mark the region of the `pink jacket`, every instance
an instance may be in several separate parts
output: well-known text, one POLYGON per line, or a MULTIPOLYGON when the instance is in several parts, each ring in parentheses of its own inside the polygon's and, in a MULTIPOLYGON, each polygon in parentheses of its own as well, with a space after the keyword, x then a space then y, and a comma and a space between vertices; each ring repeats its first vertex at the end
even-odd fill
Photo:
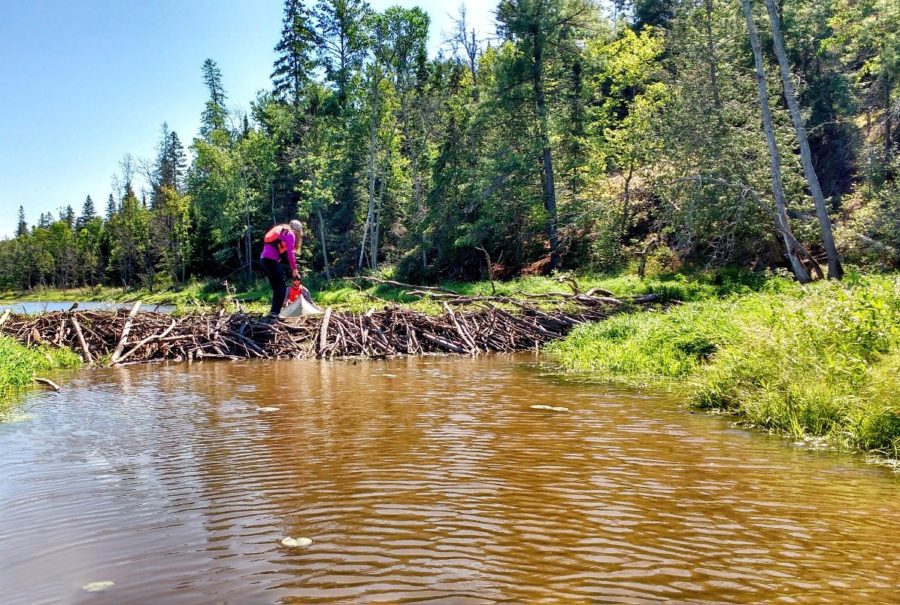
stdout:
MULTIPOLYGON (((292 271, 297 270, 296 257, 295 259, 294 248, 296 239, 294 233, 290 230, 286 230, 286 232, 280 236, 279 241, 283 242, 285 246, 287 258, 292 271)), ((270 259, 277 262, 281 259, 275 242, 264 244, 260 259, 270 259)))

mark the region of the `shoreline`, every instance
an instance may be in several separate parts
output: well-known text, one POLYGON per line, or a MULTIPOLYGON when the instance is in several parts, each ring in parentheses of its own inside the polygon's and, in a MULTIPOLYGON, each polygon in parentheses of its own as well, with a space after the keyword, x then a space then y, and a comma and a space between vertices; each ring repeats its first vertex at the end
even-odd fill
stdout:
POLYGON ((591 376, 592 381, 641 388, 675 388, 684 393, 689 404, 698 409, 733 415, 749 426, 798 439, 822 439, 837 447, 900 459, 900 331, 900 275, 857 276, 845 283, 825 282, 804 286, 786 283, 761 292, 685 304, 663 313, 618 315, 605 322, 576 329, 566 339, 551 344, 545 352, 568 373, 591 376))
MULTIPOLYGON (((900 275, 856 276, 844 283, 822 282, 806 287, 780 278, 771 278, 758 288, 715 293, 706 290, 682 303, 677 295, 692 291, 696 284, 674 281, 682 289, 664 294, 665 312, 607 313, 605 322, 574 326, 539 343, 544 361, 561 374, 577 375, 588 383, 677 391, 693 408, 734 416, 742 426, 798 439, 827 442, 830 446, 896 460, 900 457, 900 406, 892 394, 900 391, 900 275)), ((305 322, 304 356, 321 358, 366 356, 380 358, 411 353, 409 342, 383 342, 373 336, 390 313, 422 314, 429 322, 437 320, 457 341, 431 329, 436 340, 417 342, 417 352, 472 354, 467 336, 480 331, 475 325, 455 326, 440 292, 401 303, 409 293, 379 285, 351 290, 344 283, 318 292, 320 304, 334 303, 336 320, 321 341, 323 318, 305 322), (361 318, 360 327, 372 335, 372 341, 348 340, 348 328, 361 318), (389 307, 375 316, 374 307, 380 304, 389 307), (353 308, 369 308, 367 312, 354 312, 353 308)), ((532 317, 544 314, 535 285, 559 291, 559 283, 546 281, 502 286, 527 293, 532 317)), ((240 358, 297 356, 299 349, 286 355, 255 352, 243 343, 240 358)), ((639 283, 642 290, 658 290, 671 281, 639 283)), ((489 346, 489 338, 475 346, 476 352, 505 350, 489 346)), ((477 295, 490 285, 469 283, 466 287, 477 295)), ((224 349, 207 357, 234 358, 234 351, 224 349)), ((472 307, 462 306, 455 314, 471 313, 472 307)), ((185 361, 187 354, 170 359, 185 361)), ((533 348, 533 344, 506 350, 533 348)), ((68 290, 73 296, 82 290, 68 290)))

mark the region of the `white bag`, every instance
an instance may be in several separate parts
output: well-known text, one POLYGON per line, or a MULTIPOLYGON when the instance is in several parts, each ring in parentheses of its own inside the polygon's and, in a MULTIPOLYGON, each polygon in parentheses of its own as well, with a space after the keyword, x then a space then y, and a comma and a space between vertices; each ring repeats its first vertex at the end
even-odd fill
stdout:
POLYGON ((324 312, 311 301, 306 298, 308 292, 304 292, 292 303, 291 303, 280 312, 280 317, 285 318, 293 318, 305 316, 322 314, 324 312))

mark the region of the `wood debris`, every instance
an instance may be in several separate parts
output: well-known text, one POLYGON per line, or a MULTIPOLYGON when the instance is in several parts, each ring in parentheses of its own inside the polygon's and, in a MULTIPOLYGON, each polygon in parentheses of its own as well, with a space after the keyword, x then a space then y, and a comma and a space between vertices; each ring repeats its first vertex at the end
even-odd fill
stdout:
POLYGON ((43 344, 69 348, 82 356, 86 364, 119 365, 164 361, 189 362, 207 359, 372 358, 443 353, 474 355, 487 352, 508 352, 535 348, 562 337, 579 324, 605 319, 622 306, 621 301, 607 296, 574 295, 568 297, 553 310, 543 310, 531 302, 501 297, 443 297, 443 292, 428 292, 438 296, 445 312, 440 315, 429 315, 395 305, 361 314, 329 310, 322 316, 283 320, 240 312, 174 316, 152 312, 139 312, 139 303, 130 310, 106 311, 81 311, 73 309, 34 316, 5 314, 0 331, 27 345, 43 344), (453 310, 455 304, 466 304, 465 310, 453 310))

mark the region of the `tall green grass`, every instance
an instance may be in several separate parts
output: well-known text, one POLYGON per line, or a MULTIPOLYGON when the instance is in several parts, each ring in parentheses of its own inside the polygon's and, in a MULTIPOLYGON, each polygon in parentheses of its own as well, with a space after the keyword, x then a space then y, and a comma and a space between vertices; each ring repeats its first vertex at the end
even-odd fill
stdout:
POLYGON ((33 382, 35 376, 38 372, 61 368, 73 368, 81 365, 81 359, 74 353, 66 349, 36 348, 25 347, 9 337, 0 336, 0 412, 5 412, 16 395, 33 382))
POLYGON ((844 283, 827 282, 804 287, 779 283, 760 292, 686 304, 666 312, 623 315, 573 332, 567 339, 550 347, 549 351, 569 371, 587 373, 599 380, 636 385, 672 386, 687 392, 694 405, 737 412, 756 425, 789 435, 825 437, 846 446, 900 456, 900 277, 853 276, 844 283))

